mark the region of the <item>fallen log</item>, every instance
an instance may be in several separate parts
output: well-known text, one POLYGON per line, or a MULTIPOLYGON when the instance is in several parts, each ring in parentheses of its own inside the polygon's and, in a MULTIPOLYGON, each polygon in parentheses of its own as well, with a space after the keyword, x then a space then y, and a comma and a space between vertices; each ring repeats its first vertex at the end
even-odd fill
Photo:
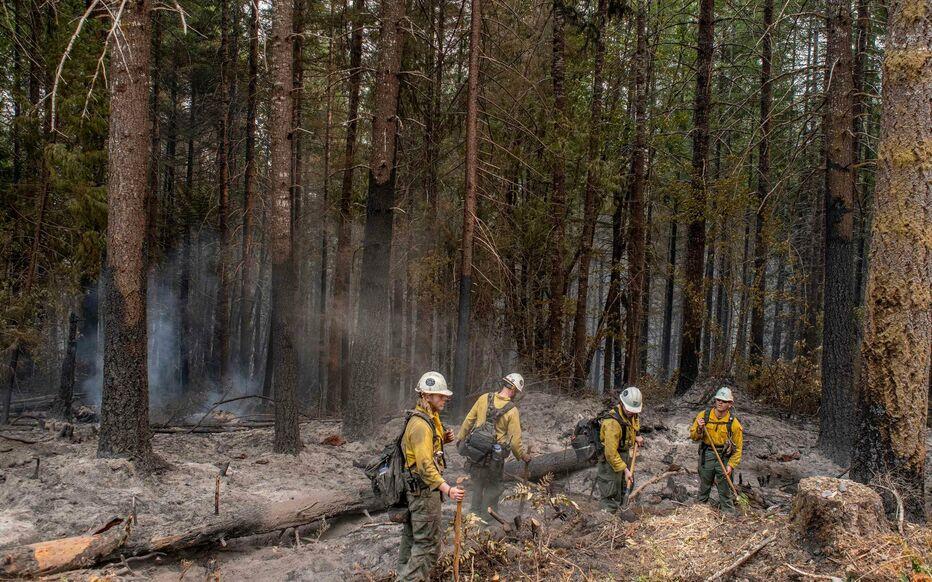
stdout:
POLYGON ((0 433, 0 438, 11 441, 31 445, 38 444, 52 440, 51 438, 44 439, 40 440, 34 440, 24 439, 7 435, 0 433))
MULTIPOLYGON (((527 480, 532 481, 538 480, 545 475, 551 473, 556 476, 580 470, 592 466, 591 462, 578 460, 575 451, 571 447, 560 451, 540 455, 533 458, 527 468, 527 480)), ((505 468, 505 481, 524 481, 525 467, 523 461, 513 460, 506 463, 505 468)))
POLYGON ((0 573, 4 577, 14 577, 18 578, 52 574, 91 566, 102 561, 123 546, 130 534, 131 521, 117 518, 110 521, 102 528, 91 534, 37 543, 11 548, 0 552, 0 573))
POLYGON ((273 426, 272 422, 267 424, 230 425, 210 426, 201 426, 194 429, 186 427, 160 427, 151 429, 154 434, 205 434, 242 432, 252 430, 258 428, 268 428, 273 426))
MULTIPOLYGON (((51 407, 57 397, 57 394, 45 395, 14 400, 11 403, 11 413, 18 413, 30 410, 42 410, 51 407)), ((85 393, 73 393, 73 401, 83 400, 85 393)))
MULTIPOLYGON (((320 520, 382 510, 385 504, 370 495, 356 497, 342 493, 323 491, 292 500, 247 508, 224 518, 210 517, 204 524, 176 534, 156 536, 141 540, 133 539, 118 553, 133 556, 156 552, 167 553, 215 543, 241 537, 263 534, 311 524, 320 520)), ((116 551, 108 558, 119 559, 116 551)))
POLYGON ((20 577, 54 573, 89 567, 102 563, 157 553, 169 553, 217 543, 225 544, 227 540, 298 528, 329 519, 385 509, 384 504, 371 495, 355 496, 333 492, 323 491, 292 500, 247 508, 232 516, 223 518, 215 517, 207 518, 206 523, 178 533, 148 537, 141 536, 138 529, 130 540, 129 520, 115 519, 93 534, 47 541, 0 551, 0 575, 7 577, 20 577), (124 528, 113 527, 125 521, 124 528))

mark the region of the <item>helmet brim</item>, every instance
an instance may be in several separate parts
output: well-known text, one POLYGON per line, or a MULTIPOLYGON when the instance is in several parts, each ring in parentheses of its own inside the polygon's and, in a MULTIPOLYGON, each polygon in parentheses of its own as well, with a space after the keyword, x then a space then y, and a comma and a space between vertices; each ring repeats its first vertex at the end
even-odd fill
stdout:
POLYGON ((626 404, 622 402, 623 409, 632 414, 637 414, 641 412, 642 408, 643 405, 642 405, 635 407, 631 407, 626 404))
POLYGON ((453 396, 453 392, 448 389, 442 390, 434 390, 430 391, 424 390, 417 391, 422 394, 436 394, 448 396, 453 396))
POLYGON ((506 377, 502 379, 507 385, 513 388, 519 392, 523 392, 523 387, 509 379, 509 378, 506 377))

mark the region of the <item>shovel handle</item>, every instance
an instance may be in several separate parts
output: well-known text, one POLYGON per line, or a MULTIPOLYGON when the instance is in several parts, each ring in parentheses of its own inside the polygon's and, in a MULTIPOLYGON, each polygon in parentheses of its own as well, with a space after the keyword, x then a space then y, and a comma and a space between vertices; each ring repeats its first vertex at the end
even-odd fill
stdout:
MULTIPOLYGON (((453 567, 454 581, 459 582, 459 565, 462 542, 462 509, 463 499, 457 501, 457 505, 454 520, 454 556, 453 567)), ((468 479, 467 475, 456 478, 456 486, 459 487, 468 479)))
MULTIPOLYGON (((738 498, 738 493, 728 473, 725 465, 714 444, 709 445, 713 452, 732 491, 735 497, 736 503, 738 498)), ((712 440, 705 425, 703 425, 703 434, 709 439, 710 444, 712 440)))

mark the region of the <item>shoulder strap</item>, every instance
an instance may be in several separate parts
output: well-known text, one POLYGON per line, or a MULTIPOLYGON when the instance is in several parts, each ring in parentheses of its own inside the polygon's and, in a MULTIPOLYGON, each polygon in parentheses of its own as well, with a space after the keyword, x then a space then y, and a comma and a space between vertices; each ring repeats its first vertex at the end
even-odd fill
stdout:
POLYGON ((405 427, 402 431, 402 437, 399 438, 399 443, 403 436, 411 419, 415 417, 419 418, 425 422, 430 426, 433 436, 437 437, 438 435, 436 426, 432 419, 422 412, 417 410, 413 410, 409 416, 405 424, 405 427))
POLYGON ((512 409, 515 408, 515 404, 512 400, 505 404, 502 408, 498 409, 494 408, 494 393, 489 393, 489 397, 486 416, 486 422, 495 425, 499 419, 512 409))
POLYGON ((622 416, 617 407, 612 409, 612 415, 615 420, 619 423, 621 430, 621 438, 620 443, 623 444, 627 441, 627 434, 630 424, 623 419, 622 416))
POLYGON ((489 392, 487 395, 487 406, 485 423, 488 424, 494 425, 496 419, 494 416, 495 409, 494 408, 494 392, 489 392))
MULTIPOLYGON (((724 422, 718 421, 712 424, 726 424, 728 437, 730 439, 732 438, 733 424, 736 418, 733 412, 729 411, 729 416, 728 420, 724 422)), ((704 414, 704 418, 707 425, 710 423, 710 419, 711 409, 706 409, 704 414)))

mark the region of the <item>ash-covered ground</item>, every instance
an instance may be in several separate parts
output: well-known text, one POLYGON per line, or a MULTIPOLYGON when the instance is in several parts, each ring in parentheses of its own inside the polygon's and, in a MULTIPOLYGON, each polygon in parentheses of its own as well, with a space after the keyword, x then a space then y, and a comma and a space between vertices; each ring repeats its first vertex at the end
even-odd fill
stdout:
MULTIPOLYGON (((57 424, 24 419, 4 436, 39 442, 28 444, 0 438, 0 549, 87 532, 114 516, 127 516, 135 502, 138 521, 134 537, 175 533, 261 505, 312 495, 316 491, 337 491, 356 496, 368 488, 368 482, 353 462, 368 459, 400 431, 400 416, 380 425, 379 432, 366 441, 341 443, 338 421, 313 420, 302 423, 303 451, 296 457, 271 453, 271 427, 210 434, 160 433, 153 437, 153 447, 170 468, 150 476, 138 475, 127 461, 97 459, 93 424, 77 425, 74 441, 56 437, 57 424), (214 517, 214 487, 218 468, 229 462, 229 471, 222 481, 221 517, 214 517)), ((695 506, 697 445, 688 439, 689 426, 710 386, 703 385, 681 398, 655 403, 649 396, 641 421, 646 442, 636 466, 637 483, 679 468, 675 474, 648 487, 635 504, 636 521, 624 522, 599 512, 591 495, 594 467, 557 479, 552 488, 577 503, 581 512, 568 524, 555 519, 546 507, 539 516, 554 547, 566 546, 565 566, 517 575, 502 568, 503 579, 672 579, 699 579, 728 564, 764 531, 784 533, 742 572, 745 579, 790 579, 798 575, 783 565, 782 559, 814 572, 844 573, 845 564, 834 565, 804 551, 789 532, 786 517, 796 483, 803 477, 817 475, 839 476, 845 471, 815 452, 817 427, 811 419, 788 417, 763 410, 739 392, 736 411, 746 430, 744 456, 736 484, 747 484, 753 507, 747 517, 726 517, 709 508, 695 506), (581 537, 585 542, 560 541, 560 535, 581 537)), ((212 571, 226 580, 307 580, 386 579, 394 569, 401 529, 382 513, 335 520, 296 541, 290 537, 269 545, 269 537, 226 541, 226 545, 131 563, 72 573, 59 577, 74 581, 102 576, 157 580, 202 579, 212 571)), ((537 455, 569 447, 569 434, 578 419, 593 415, 602 405, 595 399, 577 400, 531 390, 519 405, 526 441, 537 455)), ((448 445, 449 480, 463 472, 462 458, 448 445)), ((501 511, 507 518, 517 514, 518 502, 505 501, 501 511)), ((219 413, 205 423, 226 420, 235 427, 235 418, 219 413)), ((444 510, 452 523, 454 505, 446 502, 444 510)))

